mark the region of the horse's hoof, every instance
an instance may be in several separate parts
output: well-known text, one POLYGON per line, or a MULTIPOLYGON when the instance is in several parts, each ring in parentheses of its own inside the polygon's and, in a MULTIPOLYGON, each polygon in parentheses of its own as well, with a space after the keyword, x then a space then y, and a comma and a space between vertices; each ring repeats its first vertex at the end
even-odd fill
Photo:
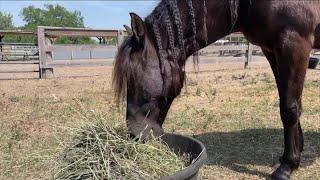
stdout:
POLYGON ((292 172, 292 170, 288 164, 286 164, 282 163, 272 175, 271 178, 274 180, 290 180, 290 176, 292 172))

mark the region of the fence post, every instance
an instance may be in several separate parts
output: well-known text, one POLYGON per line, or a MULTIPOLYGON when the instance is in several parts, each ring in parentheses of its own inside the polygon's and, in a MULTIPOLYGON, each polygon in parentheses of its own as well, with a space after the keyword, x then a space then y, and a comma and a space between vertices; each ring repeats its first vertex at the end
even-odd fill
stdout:
POLYGON ((248 43, 248 47, 246 60, 244 68, 248 68, 249 62, 253 61, 252 60, 253 46, 251 43, 248 43))
MULTIPOLYGON (((2 43, 2 38, 5 36, 0 36, 0 43, 2 43)), ((0 44, 0 52, 2 52, 2 44, 0 44)), ((1 54, 1 58, 0 61, 4 60, 3 59, 3 54, 1 54)))
POLYGON ((117 44, 118 48, 119 49, 121 45, 124 40, 124 31, 122 30, 118 30, 117 38, 118 40, 117 44))
POLYGON ((51 42, 49 38, 47 37, 45 37, 45 27, 39 26, 38 27, 38 33, 37 31, 38 37, 39 56, 39 77, 42 78, 48 78, 53 77, 54 73, 53 72, 53 68, 47 68, 47 64, 53 60, 52 53, 52 51, 47 51, 47 49, 46 47, 51 45, 51 42))
MULTIPOLYGON (((1 36, 0 34, 0 43, 3 43, 2 42, 2 40, 4 36, 1 36)), ((2 44, 0 46, 0 51, 3 52, 2 45, 2 44)))

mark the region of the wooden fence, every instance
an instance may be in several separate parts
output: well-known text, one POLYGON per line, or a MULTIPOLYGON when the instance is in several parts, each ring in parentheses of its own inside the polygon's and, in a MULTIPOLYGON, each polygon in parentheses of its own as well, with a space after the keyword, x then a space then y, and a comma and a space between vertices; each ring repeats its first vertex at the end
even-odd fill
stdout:
MULTIPOLYGON (((260 52, 261 55, 261 48, 248 42, 243 42, 239 43, 238 41, 229 41, 227 42, 222 44, 220 43, 215 43, 199 51, 200 55, 218 53, 222 55, 225 53, 223 52, 237 52, 241 54, 244 52, 246 58, 244 67, 247 68, 249 64, 250 61, 252 61, 253 52, 260 52)), ((245 37, 241 34, 233 34, 224 38, 227 39, 232 39, 229 37, 239 37, 243 38, 245 37)))
POLYGON ((0 43, 1 50, 0 57, 0 61, 13 61, 11 60, 17 61, 22 60, 20 61, 35 60, 39 59, 38 55, 38 47, 36 44, 28 43, 0 43))
POLYGON ((26 31, 14 30, 10 31, 6 30, 0 30, 0 74, 23 73, 39 73, 39 59, 38 48, 37 44, 27 43, 10 43, 2 42, 5 36, 9 35, 28 36, 36 36, 35 32, 30 31, 26 31), (30 69, 30 64, 34 68, 30 69), (17 66, 19 66, 19 69, 14 68, 17 66), (23 68, 26 67, 27 65, 27 68, 23 68))
POLYGON ((117 46, 99 45, 58 45, 51 43, 53 42, 52 38, 64 36, 73 37, 113 37, 117 38, 118 43, 116 44, 119 46, 125 38, 126 32, 121 30, 100 30, 80 28, 69 28, 51 27, 47 27, 39 26, 37 34, 38 34, 38 41, 40 60, 40 78, 49 78, 53 76, 55 67, 76 66, 100 66, 105 65, 110 63, 105 60, 96 59, 92 58, 92 52, 97 51, 117 51, 118 47, 117 46), (72 51, 70 52, 79 51, 86 51, 90 52, 90 58, 83 60, 74 60, 71 54, 71 60, 54 60, 53 54, 60 51, 72 51))
MULTIPOLYGON (((5 35, 33 35, 38 37, 38 44, 29 44, 7 43, 0 43, 1 53, 7 51, 5 54, 9 53, 6 49, 15 49, 15 51, 9 52, 13 56, 19 57, 26 61, 26 54, 30 60, 39 58, 39 61, 28 61, 31 63, 39 63, 39 78, 49 78, 54 76, 54 68, 59 67, 82 66, 97 66, 110 65, 111 61, 110 60, 94 58, 92 54, 95 52, 111 52, 116 53, 119 46, 127 35, 125 31, 121 30, 104 30, 98 29, 76 28, 49 27, 43 26, 39 26, 37 32, 23 31, 0 31, 0 39, 5 35), (83 45, 75 44, 77 45, 67 44, 56 44, 54 43, 57 38, 62 36, 73 37, 96 37, 101 41, 103 39, 117 38, 117 45, 112 46, 104 44, 83 45), (71 52, 71 58, 69 59, 58 60, 53 56, 60 52, 71 52), (81 59, 74 58, 74 52, 89 52, 89 58, 81 59)), ((253 52, 259 50, 260 48, 247 42, 242 34, 233 34, 224 38, 223 41, 213 44, 204 49, 200 50, 200 54, 209 54, 217 52, 221 54, 225 52, 238 52, 245 53, 246 55, 245 67, 247 67, 249 62, 251 61, 253 52)), ((12 64, 18 63, 18 61, 6 62, 12 64)), ((29 63, 25 61, 20 61, 19 64, 29 63)))

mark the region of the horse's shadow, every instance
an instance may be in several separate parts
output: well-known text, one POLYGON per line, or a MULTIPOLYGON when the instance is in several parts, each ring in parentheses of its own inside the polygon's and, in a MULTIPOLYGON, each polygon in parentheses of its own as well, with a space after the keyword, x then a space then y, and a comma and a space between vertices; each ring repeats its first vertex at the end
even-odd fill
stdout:
MULTIPOLYGON (((247 165, 258 166, 271 166, 278 162, 283 150, 283 131, 280 129, 250 129, 236 132, 213 132, 196 135, 195 138, 203 142, 207 149, 208 156, 207 165, 211 166, 215 165, 219 166, 223 166, 237 172, 250 174, 268 178, 269 174, 260 171, 247 168, 247 165)), ((305 167, 313 163, 316 158, 320 156, 320 132, 305 131, 304 135, 305 139, 305 146, 302 156, 301 167, 305 167)))

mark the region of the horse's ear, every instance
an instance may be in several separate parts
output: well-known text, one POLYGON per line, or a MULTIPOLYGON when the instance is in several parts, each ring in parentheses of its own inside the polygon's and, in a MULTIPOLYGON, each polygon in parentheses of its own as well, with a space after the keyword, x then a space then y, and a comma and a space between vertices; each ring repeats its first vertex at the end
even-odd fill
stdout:
POLYGON ((144 38, 145 34, 146 30, 145 32, 145 25, 143 21, 138 15, 134 13, 130 13, 131 19, 131 23, 133 35, 139 43, 143 43, 144 38))
POLYGON ((131 36, 133 35, 132 29, 128 26, 127 25, 123 25, 128 35, 131 36))

